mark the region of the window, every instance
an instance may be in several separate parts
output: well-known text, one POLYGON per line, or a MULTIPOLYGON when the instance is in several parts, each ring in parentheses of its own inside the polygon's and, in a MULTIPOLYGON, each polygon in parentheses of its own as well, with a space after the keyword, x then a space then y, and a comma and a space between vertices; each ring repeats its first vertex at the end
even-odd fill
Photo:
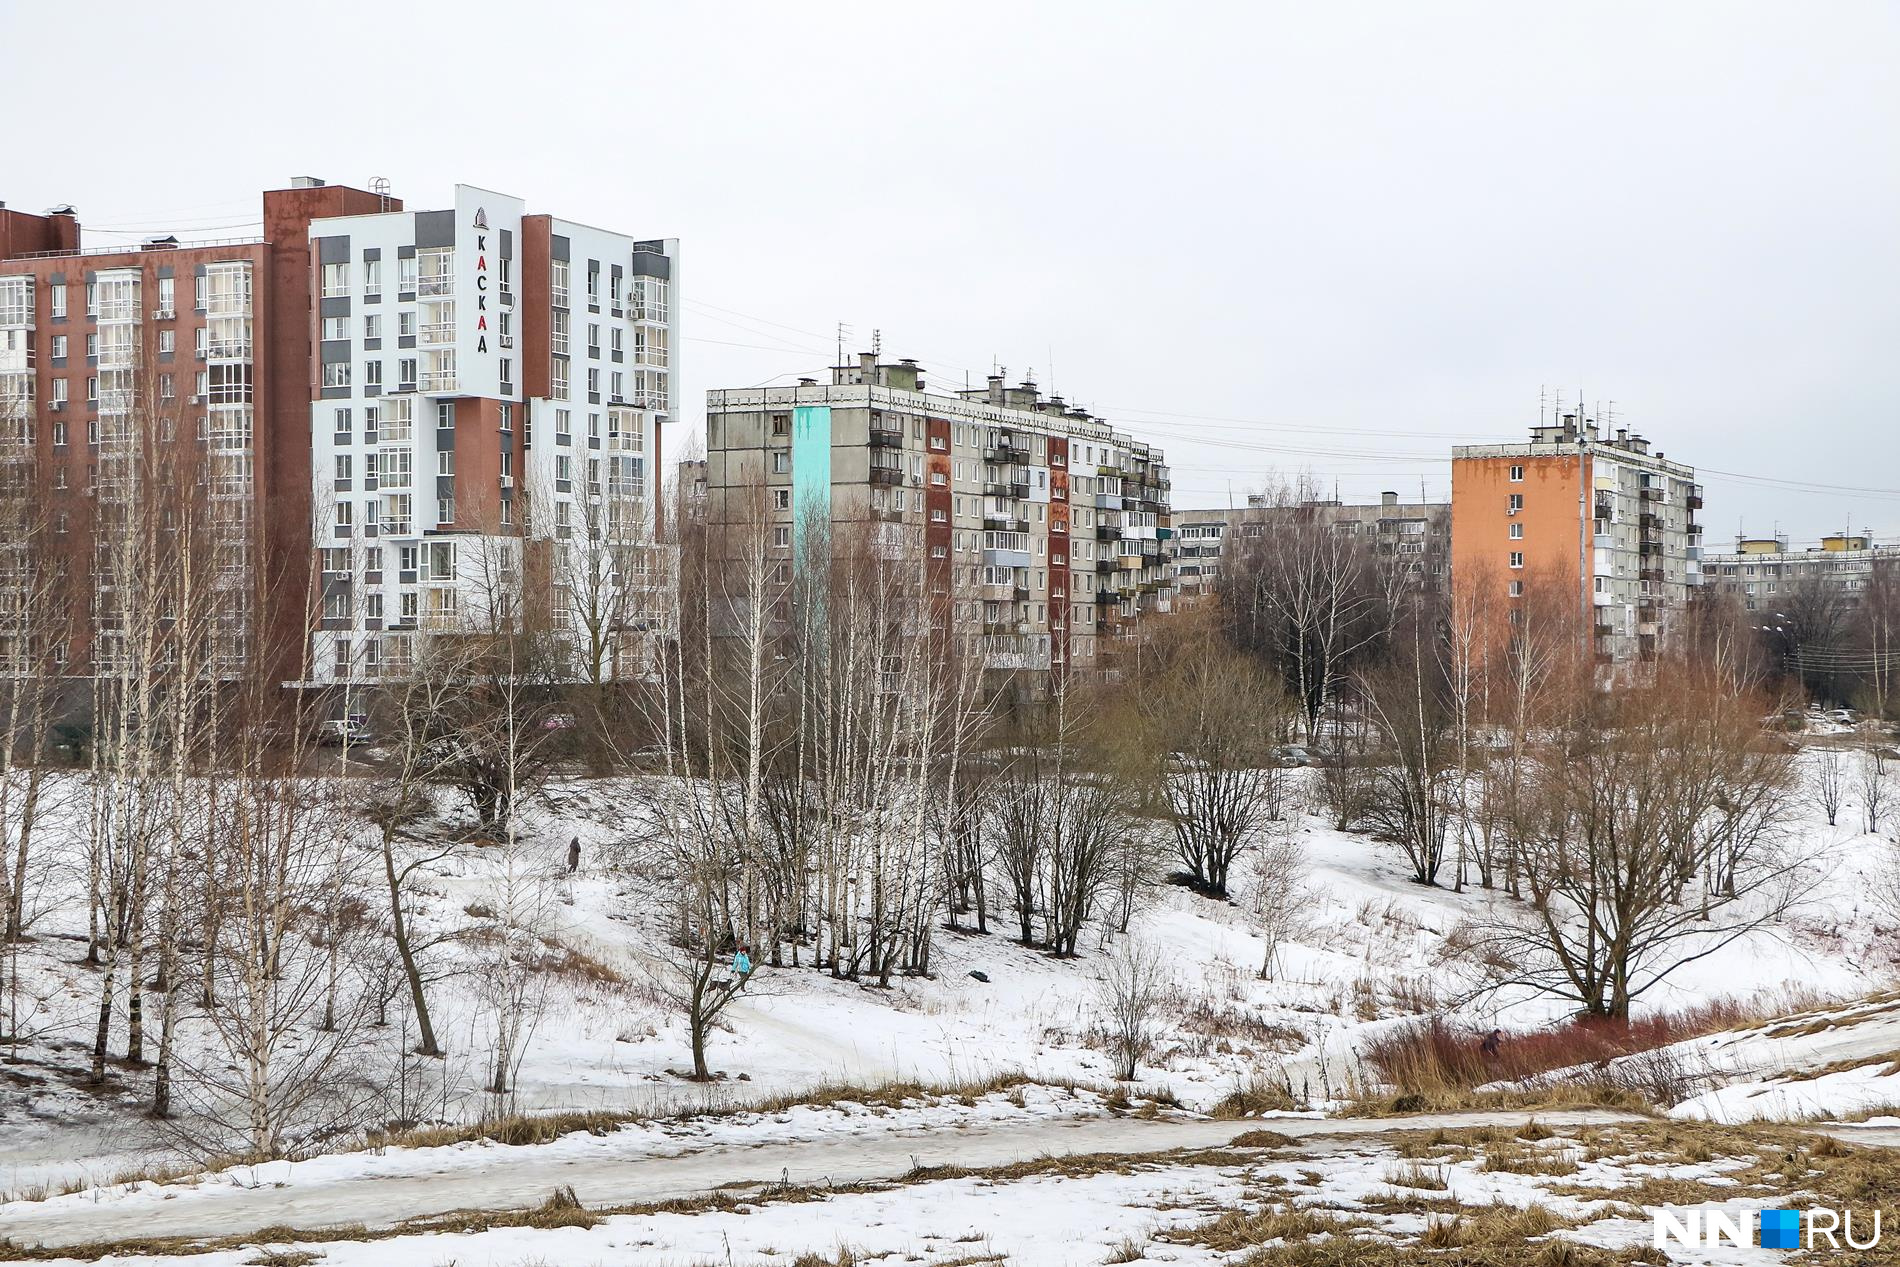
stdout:
POLYGON ((776 474, 784 474, 790 471, 790 453, 781 450, 772 452, 772 472, 776 474))
POLYGON ((323 368, 323 387, 327 389, 332 388, 349 388, 352 380, 352 365, 348 362, 339 362, 335 363, 326 363, 323 368))
POLYGON ((1520 522, 1514 522, 1510 525, 1509 532, 1510 539, 1517 540, 1522 539, 1524 535, 1524 525, 1520 522))
POLYGON ((68 354, 68 336, 60 334, 52 336, 51 345, 51 356, 56 359, 65 359, 68 354))
POLYGON ((790 528, 786 526, 778 526, 773 529, 773 544, 775 548, 789 548, 790 542, 790 528))
POLYGON ((170 354, 175 352, 176 334, 172 329, 160 330, 158 337, 158 351, 162 354, 170 354))
POLYGON ((159 395, 161 399, 168 400, 175 399, 176 394, 174 376, 169 373, 162 373, 159 377, 159 395))
POLYGON ((1509 584, 1508 592, 1510 597, 1516 598, 1523 596, 1523 582, 1520 580, 1511 580, 1509 584))
POLYGON ((365 340, 380 340, 382 332, 381 325, 382 319, 380 314, 366 314, 363 331, 365 340))
POLYGON ((55 408, 63 408, 68 400, 68 380, 63 377, 52 379, 52 403, 55 408))
POLYGON ((568 260, 557 259, 551 261, 550 276, 551 304, 559 308, 569 307, 570 291, 570 265, 568 260))
POLYGON ((788 436, 790 432, 790 418, 788 414, 779 413, 771 415, 771 435, 776 436, 788 436))
POLYGON ((352 439, 352 410, 348 408, 339 408, 333 411, 333 429, 335 433, 334 443, 341 444, 349 444, 352 439))
POLYGON ((789 510, 791 506, 791 493, 789 489, 782 488, 773 490, 774 509, 782 511, 789 510))
POLYGON ((587 328, 587 356, 597 360, 600 356, 600 324, 589 322, 587 328))
POLYGON ((552 314, 551 330, 550 337, 552 354, 563 356, 570 355, 570 318, 568 312, 556 309, 552 314))
POLYGON ((346 501, 336 503, 333 521, 336 527, 346 529, 354 525, 353 503, 346 501))
POLYGON ((1510 553, 1509 558, 1509 566, 1514 569, 1520 569, 1524 567, 1524 556, 1522 552, 1515 551, 1510 553))
POLYGON ((440 296, 453 294, 454 252, 452 248, 434 248, 417 251, 418 294, 440 296))
POLYGON ((324 317, 322 338, 326 340, 347 340, 350 336, 349 318, 346 316, 324 317))
POLYGON ((414 338, 416 334, 416 313, 412 310, 403 310, 398 313, 398 335, 402 338, 414 338))
POLYGON ((62 284, 50 287, 51 317, 55 319, 64 319, 67 315, 67 297, 68 287, 62 284))
POLYGON ((322 282, 322 297, 339 297, 349 294, 349 263, 333 263, 323 265, 322 282))
POLYGON ((571 411, 564 409, 555 409, 555 433, 558 441, 563 442, 571 440, 571 411))
POLYGON ((381 360, 370 360, 365 363, 365 387, 381 390, 383 380, 382 376, 383 364, 381 360))
POLYGON ((600 270, 598 261, 589 260, 587 265, 586 282, 587 297, 591 305, 598 306, 599 294, 600 270))
POLYGON ((398 290, 405 294, 412 295, 417 291, 418 267, 417 259, 412 255, 398 258, 398 290))
POLYGON ((1521 465, 1512 465, 1509 469, 1509 479, 1513 482, 1522 482, 1524 478, 1524 467, 1521 465))
POLYGON ((416 390, 418 379, 418 359, 413 357, 398 359, 398 392, 412 392, 416 390))
POLYGON ((1509 494, 1508 513, 1515 514, 1522 511, 1524 503, 1522 494, 1509 494))
POLYGON ((365 259, 363 263, 364 273, 364 291, 366 295, 379 295, 382 289, 381 276, 381 259, 365 259))

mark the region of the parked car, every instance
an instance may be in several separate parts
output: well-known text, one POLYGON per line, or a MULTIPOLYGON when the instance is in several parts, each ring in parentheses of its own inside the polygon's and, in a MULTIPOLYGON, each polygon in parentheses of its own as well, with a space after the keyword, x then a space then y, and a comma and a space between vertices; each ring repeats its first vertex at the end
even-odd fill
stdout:
POLYGON ((326 747, 363 746, 370 742, 371 736, 365 721, 359 717, 330 719, 320 723, 317 736, 318 745, 326 747))
POLYGON ((1276 763, 1282 767, 1306 767, 1314 764, 1313 756, 1307 747, 1297 744, 1279 745, 1273 749, 1272 756, 1276 763))

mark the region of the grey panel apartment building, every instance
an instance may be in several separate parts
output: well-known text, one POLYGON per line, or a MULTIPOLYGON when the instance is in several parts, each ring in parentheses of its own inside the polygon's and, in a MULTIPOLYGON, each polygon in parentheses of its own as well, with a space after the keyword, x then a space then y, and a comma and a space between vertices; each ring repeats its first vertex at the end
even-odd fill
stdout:
POLYGON ((980 634, 987 668, 1008 672, 1097 668, 1147 619, 1173 605, 1173 566, 1168 551, 1170 477, 1162 452, 1025 381, 1011 388, 1000 375, 956 394, 930 393, 915 362, 881 363, 869 353, 833 370, 829 384, 807 379, 792 387, 711 390, 707 399, 705 502, 709 522, 732 522, 760 497, 774 522, 772 546, 793 561, 794 524, 814 514, 838 530, 856 524, 896 557, 916 556, 932 592, 949 596, 958 628, 980 634))
POLYGON ((1286 505, 1271 504, 1265 496, 1251 495, 1245 508, 1176 510, 1171 540, 1180 597, 1186 602, 1216 592, 1224 559, 1231 563, 1236 550, 1246 548, 1246 542, 1268 539, 1278 525, 1315 521, 1364 540, 1378 558, 1425 587, 1438 588, 1444 584, 1449 570, 1451 505, 1447 502, 1401 501, 1398 493, 1387 491, 1377 503, 1347 503, 1331 500, 1312 500, 1286 505))

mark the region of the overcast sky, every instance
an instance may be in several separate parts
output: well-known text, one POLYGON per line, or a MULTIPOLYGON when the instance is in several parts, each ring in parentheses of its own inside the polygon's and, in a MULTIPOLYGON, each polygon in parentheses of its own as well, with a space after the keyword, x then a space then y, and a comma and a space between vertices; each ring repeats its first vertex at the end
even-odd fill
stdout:
POLYGON ((1001 363, 1167 447, 1178 505, 1217 505, 1300 469, 1351 497, 1447 490, 1450 444, 1518 437, 1537 417, 1540 389, 1591 402, 1705 472, 1710 546, 1746 525, 1809 540, 1848 523, 1900 538, 1900 4, 1354 4, 886 3, 448 4, 354 3, 51 6, 0 0, 10 114, 0 155, 0 199, 27 211, 71 201, 89 227, 238 236, 257 232, 258 191, 305 173, 356 186, 383 175, 412 208, 446 205, 457 180, 524 196, 533 210, 682 242, 686 329, 682 421, 698 429, 704 390, 816 375, 833 360, 838 321, 953 388, 1001 363))

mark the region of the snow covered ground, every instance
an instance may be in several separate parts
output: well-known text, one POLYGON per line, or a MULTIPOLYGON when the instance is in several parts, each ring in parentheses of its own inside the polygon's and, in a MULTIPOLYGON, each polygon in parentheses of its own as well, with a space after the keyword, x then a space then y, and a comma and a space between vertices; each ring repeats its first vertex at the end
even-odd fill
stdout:
MULTIPOLYGON (((797 1172, 788 1187, 741 1188, 718 1199, 643 1206, 637 1186, 608 1202, 583 1177, 581 1206, 550 1218, 448 1218, 386 1236, 242 1232, 226 1246, 188 1255, 157 1246, 112 1257, 128 1267, 223 1267, 272 1262, 358 1267, 453 1263, 458 1267, 723 1264, 784 1267, 797 1263, 921 1263, 949 1267, 1001 1261, 1032 1267, 1143 1261, 1194 1264, 1233 1263, 1237 1251, 1347 1236, 1362 1244, 1437 1251, 1494 1244, 1517 1249, 1553 1238, 1622 1250, 1650 1245, 1653 1209, 1722 1209, 1748 1228, 1757 1209, 1832 1190, 1829 1166, 1862 1164, 1849 1154, 1790 1171, 1783 1140, 1736 1135, 1723 1150, 1720 1135, 1679 1138, 1657 1124, 1562 1120, 1533 1127, 1489 1125, 1291 1139, 1268 1134, 1234 1136, 1236 1123, 1189 1123, 1203 1138, 1177 1137, 1177 1151, 1161 1154, 1051 1152, 1024 1165, 998 1165, 980 1149, 958 1173, 919 1171, 872 1183, 820 1182, 797 1172)), ((1662 1253, 1648 1260, 1746 1267, 1780 1260, 1777 1252, 1746 1249, 1662 1253)), ((1111 1131, 1166 1130, 1166 1123, 1104 1123, 1111 1131)), ((33 1232, 0 1210, 0 1233, 33 1232)), ((153 1217, 148 1234, 163 1235, 165 1224, 153 1217)), ((1299 1128, 1346 1126, 1301 1121, 1299 1128)))
MULTIPOLYGON (((653 1115, 733 1106, 826 1083, 958 1083, 1010 1072, 1049 1082, 1107 1083, 1112 1065, 1094 1041, 1101 942, 1091 931, 1078 961, 1059 961, 1012 943, 998 924, 986 935, 938 931, 931 979, 899 979, 886 991, 805 970, 763 970, 727 1016, 710 1054, 722 1080, 705 1087, 677 1075, 690 1062, 682 1024, 641 987, 660 945, 651 903, 623 876, 601 865, 640 824, 628 820, 624 791, 611 782, 573 781, 527 812, 529 851, 558 893, 543 935, 610 970, 550 972, 513 1098, 501 1105, 480 1091, 492 1028, 476 960, 458 946, 445 950, 432 996, 449 1057, 421 1068, 398 1055, 415 1036, 398 1008, 387 1028, 366 1030, 358 1066, 365 1078, 390 1083, 407 1069, 407 1116, 465 1121, 495 1111, 622 1110, 653 1115), (562 876, 569 837, 583 841, 582 874, 562 876)), ((1447 933, 1492 896, 1417 887, 1392 849, 1304 814, 1292 826, 1313 865, 1311 929, 1283 953, 1279 980, 1258 980, 1262 944, 1250 926, 1248 876, 1227 904, 1164 887, 1137 920, 1133 935, 1162 945, 1174 966, 1179 1000, 1163 1050, 1141 1072, 1144 1085, 1166 1088, 1189 1108, 1205 1108, 1256 1077, 1284 1080, 1316 1102, 1339 1096, 1363 1076, 1353 1051, 1359 1039, 1457 994, 1461 979, 1440 957, 1447 933)), ((97 1001, 96 975, 81 964, 86 909, 70 889, 36 894, 45 911, 21 955, 20 976, 42 1003, 41 1040, 26 1046, 23 1063, 0 1068, 0 1193, 110 1182, 121 1169, 170 1154, 172 1142, 138 1116, 148 1074, 118 1069, 115 1089, 96 1093, 76 1085, 97 1001)), ((1834 829, 1803 808, 1802 847, 1814 865, 1805 901, 1782 923, 1687 968, 1643 1003, 1671 1009, 1714 997, 1769 997, 1793 991, 1858 998, 1891 983, 1897 942, 1868 895, 1883 842, 1847 827, 1852 807, 1834 829)), ((496 891, 499 864, 483 850, 463 850, 432 869, 420 893, 424 929, 451 930, 496 891)), ((1474 1002, 1455 1017, 1475 1030, 1541 1025, 1567 1011, 1561 1001, 1523 998, 1474 1002)), ((1734 1049, 1733 1074, 1759 1069, 1760 1039, 1734 1049)), ((1783 1102, 1841 1110, 1825 1077, 1819 1099, 1783 1102)), ((1086 1115, 1091 1106, 1072 1098, 1053 1111, 1086 1115)), ((1871 1087, 1853 1092, 1856 1108, 1886 1092, 1871 1087)), ((84 874, 69 858, 67 882, 84 874)))

